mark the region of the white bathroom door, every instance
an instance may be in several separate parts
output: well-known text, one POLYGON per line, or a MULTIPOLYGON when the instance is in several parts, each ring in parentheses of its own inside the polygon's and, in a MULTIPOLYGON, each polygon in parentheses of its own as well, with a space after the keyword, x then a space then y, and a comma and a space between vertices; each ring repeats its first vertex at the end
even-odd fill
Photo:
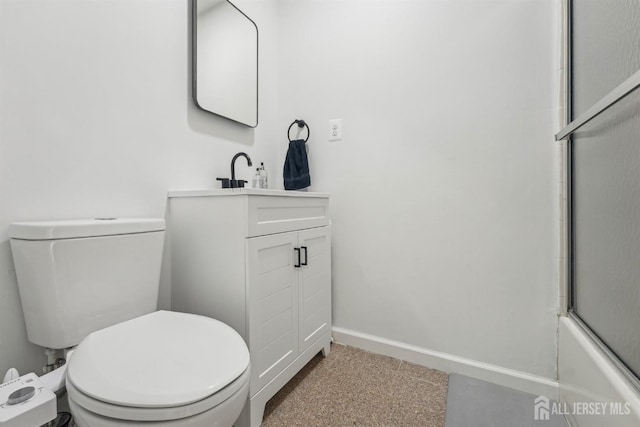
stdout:
POLYGON ((299 242, 301 257, 299 292, 299 348, 300 354, 304 351, 319 338, 331 330, 331 251, 330 226, 303 230, 299 232, 299 242))
POLYGON ((294 265, 294 258, 297 262, 297 232, 289 232, 247 239, 247 285, 249 313, 249 344, 252 374, 250 390, 251 396, 256 393, 295 359, 298 354, 298 273, 294 265))

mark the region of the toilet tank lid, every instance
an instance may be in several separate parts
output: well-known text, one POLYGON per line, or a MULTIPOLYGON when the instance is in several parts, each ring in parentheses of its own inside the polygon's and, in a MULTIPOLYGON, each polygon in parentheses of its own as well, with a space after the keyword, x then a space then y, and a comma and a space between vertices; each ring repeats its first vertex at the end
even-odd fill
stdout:
POLYGON ((160 218, 96 218, 92 219, 20 222, 12 223, 9 228, 9 236, 14 239, 29 240, 52 240, 74 238, 95 237, 161 231, 165 230, 165 220, 160 218))

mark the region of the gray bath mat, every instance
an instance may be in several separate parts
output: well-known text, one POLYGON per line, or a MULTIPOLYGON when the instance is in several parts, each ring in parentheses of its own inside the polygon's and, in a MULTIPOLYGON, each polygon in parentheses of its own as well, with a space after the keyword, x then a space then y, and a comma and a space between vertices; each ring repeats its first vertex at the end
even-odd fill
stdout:
POLYGON ((568 427, 567 423, 562 415, 551 414, 542 407, 549 402, 538 402, 538 420, 535 419, 535 401, 537 396, 457 374, 450 374, 446 407, 445 427, 568 427), (548 413, 548 420, 544 419, 548 413))

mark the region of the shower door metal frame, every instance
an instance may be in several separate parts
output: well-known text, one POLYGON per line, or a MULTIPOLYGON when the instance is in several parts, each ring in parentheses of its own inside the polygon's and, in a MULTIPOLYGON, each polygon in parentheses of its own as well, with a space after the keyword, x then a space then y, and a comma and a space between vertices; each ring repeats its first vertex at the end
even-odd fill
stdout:
MULTIPOLYGON (((568 314, 574 316, 574 277, 573 208, 573 136, 571 133, 566 139, 565 185, 566 197, 566 220, 565 241, 567 246, 566 251, 567 287, 566 291, 567 293, 566 309, 568 314)), ((573 97, 572 84, 573 64, 572 13, 573 0, 566 0, 566 34, 564 39, 566 56, 565 86, 566 92, 566 106, 565 125, 571 124, 573 113, 573 97)))
POLYGON ((565 183, 567 215, 566 219, 567 271, 567 313, 594 343, 620 371, 623 375, 636 389, 640 391, 640 378, 624 364, 621 360, 588 325, 579 315, 576 311, 575 268, 575 245, 573 197, 574 174, 573 133, 589 121, 615 104, 640 87, 640 69, 573 121, 573 96, 572 85, 573 63, 573 0, 566 0, 566 36, 564 40, 567 58, 566 63, 565 83, 566 95, 566 126, 555 135, 556 141, 566 140, 567 148, 565 183))

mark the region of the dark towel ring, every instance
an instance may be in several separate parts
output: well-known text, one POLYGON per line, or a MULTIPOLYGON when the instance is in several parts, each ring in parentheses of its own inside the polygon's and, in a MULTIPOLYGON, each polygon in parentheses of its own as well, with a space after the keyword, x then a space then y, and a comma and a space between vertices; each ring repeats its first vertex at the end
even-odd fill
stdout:
POLYGON ((294 124, 297 124, 299 128, 307 127, 307 134, 308 132, 307 138, 304 140, 305 144, 308 140, 310 135, 310 129, 307 123, 303 120, 294 120, 289 127, 287 133, 288 140, 291 142, 290 135, 290 131, 294 124))

